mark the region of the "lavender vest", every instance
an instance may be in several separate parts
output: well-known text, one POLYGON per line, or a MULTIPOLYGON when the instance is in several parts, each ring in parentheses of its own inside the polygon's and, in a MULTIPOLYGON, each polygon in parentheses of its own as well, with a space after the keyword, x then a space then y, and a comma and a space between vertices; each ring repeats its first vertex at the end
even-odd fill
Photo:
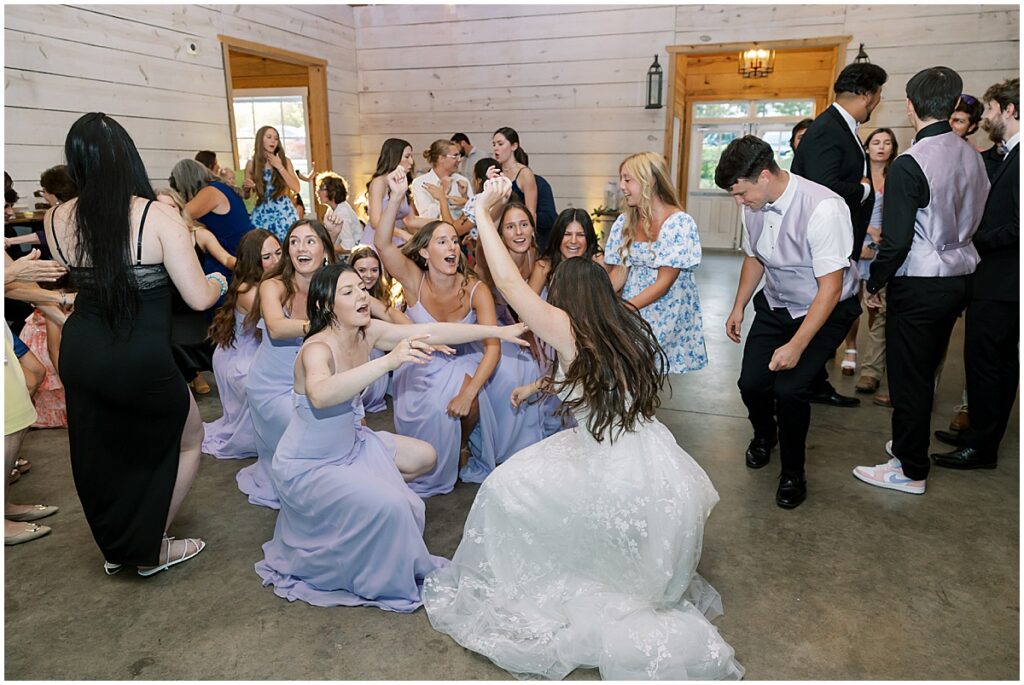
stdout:
MULTIPOLYGON (((813 258, 807 236, 807 226, 814 211, 823 200, 831 198, 841 199, 837 194, 822 186, 790 172, 790 183, 796 183, 794 196, 780 223, 774 251, 769 257, 760 252, 758 242, 764 228, 765 213, 744 208, 745 221, 749 244, 754 254, 764 267, 765 277, 764 294, 771 308, 785 307, 794 319, 806 314, 818 290, 818 285, 813 272, 813 258)), ((850 268, 845 268, 840 302, 856 294, 859 284, 859 273, 853 260, 849 260, 850 268)), ((846 224, 835 229, 852 231, 852 224, 846 224)))
POLYGON ((921 139, 905 152, 919 164, 927 180, 930 198, 928 206, 917 211, 911 248, 904 262, 894 275, 917 277, 952 277, 974 273, 979 261, 979 255, 971 239, 981 220, 990 186, 982 158, 971 145, 952 132, 921 139))

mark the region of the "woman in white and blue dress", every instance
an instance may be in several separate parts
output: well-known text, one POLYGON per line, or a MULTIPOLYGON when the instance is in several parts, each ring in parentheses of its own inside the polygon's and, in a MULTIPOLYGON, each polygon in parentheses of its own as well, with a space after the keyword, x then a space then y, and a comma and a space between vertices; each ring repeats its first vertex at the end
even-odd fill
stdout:
POLYGON ((704 368, 708 362, 703 334, 700 300, 694 274, 701 261, 701 248, 696 224, 690 216, 681 210, 663 156, 646 152, 629 156, 619 165, 620 188, 624 195, 625 211, 615 222, 606 241, 604 261, 616 290, 621 290, 623 298, 636 306, 652 328, 668 359, 670 373, 683 373, 704 368))
POLYGON ((555 369, 547 384, 580 423, 521 451, 496 468, 481 485, 465 525, 463 538, 449 566, 433 571, 423 583, 423 602, 432 626, 518 677, 560 679, 578 667, 598 667, 604 679, 737 679, 744 673, 732 650, 709 620, 722 612, 720 596, 696 571, 701 549, 704 524, 719 497, 708 477, 654 416, 665 379, 666 359, 648 323, 616 295, 603 268, 587 259, 568 258, 554 271, 547 303, 524 281, 487 212, 510 193, 511 183, 504 177, 487 181, 476 206, 478 232, 496 286, 530 329, 556 351, 555 369))
POLYGON ((289 194, 300 192, 300 182, 291 162, 286 155, 277 130, 271 126, 263 126, 256 133, 253 158, 246 164, 242 195, 247 199, 254 190, 258 198, 251 217, 253 227, 268 229, 283 243, 288 229, 299 217, 289 194))

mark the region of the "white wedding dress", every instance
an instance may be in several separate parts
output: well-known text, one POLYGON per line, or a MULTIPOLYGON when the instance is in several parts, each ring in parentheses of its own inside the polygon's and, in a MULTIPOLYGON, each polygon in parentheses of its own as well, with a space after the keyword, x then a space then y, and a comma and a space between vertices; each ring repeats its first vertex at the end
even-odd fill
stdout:
POLYGON ((462 540, 450 566, 432 572, 423 583, 423 602, 433 627, 469 649, 483 655, 518 678, 561 679, 578 667, 598 667, 603 679, 628 680, 741 679, 745 671, 710 620, 722 614, 721 597, 696 571, 701 551, 704 523, 719 497, 706 473, 676 442, 669 430, 655 419, 635 430, 599 444, 586 429, 586 416, 576 416, 580 427, 564 430, 513 455, 483 482, 467 519, 462 540))

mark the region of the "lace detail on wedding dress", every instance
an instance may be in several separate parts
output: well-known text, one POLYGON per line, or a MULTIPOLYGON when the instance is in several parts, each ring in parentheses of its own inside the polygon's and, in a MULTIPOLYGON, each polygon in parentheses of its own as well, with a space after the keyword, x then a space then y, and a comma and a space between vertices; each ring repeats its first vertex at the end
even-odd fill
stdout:
POLYGON ((653 420, 611 442, 598 443, 582 426, 559 433, 514 455, 483 482, 467 520, 464 536, 450 566, 432 573, 424 583, 423 599, 432 625, 468 648, 486 656, 518 678, 561 679, 577 667, 598 667, 604 679, 739 679, 744 674, 732 650, 708 620, 722 614, 718 592, 696 573, 705 522, 719 496, 705 473, 659 421, 653 420))

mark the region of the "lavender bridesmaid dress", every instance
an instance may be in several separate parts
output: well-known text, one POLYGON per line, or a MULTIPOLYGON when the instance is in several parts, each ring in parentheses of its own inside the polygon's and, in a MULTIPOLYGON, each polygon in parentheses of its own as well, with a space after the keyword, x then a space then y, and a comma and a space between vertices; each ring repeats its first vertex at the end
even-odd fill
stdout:
MULTIPOLYGON (((502 341, 499 364, 479 395, 480 423, 470 436, 471 458, 460 473, 460 479, 465 482, 481 483, 500 464, 517 452, 545 438, 561 429, 561 422, 551 416, 559 401, 526 402, 516 408, 511 405, 511 394, 516 387, 535 382, 542 374, 542 370, 530 349, 502 341)), ((507 305, 496 298, 496 312, 499 325, 512 325, 514 319, 507 305)))
POLYGON ((326 409, 313 409, 306 396, 292 393, 294 404, 291 420, 277 447, 271 473, 281 504, 273 538, 263 546, 265 558, 254 566, 265 586, 273 584, 275 594, 290 601, 301 600, 316 606, 374 606, 388 611, 411 612, 421 606, 421 585, 427 574, 448 564, 445 558, 430 555, 423 540, 425 504, 407 487, 394 461, 396 450, 393 435, 373 431, 360 424, 363 413, 360 397, 326 409))
MULTIPOLYGON (((385 398, 389 384, 389 377, 386 373, 364 389, 362 393, 362 401, 365 412, 372 413, 385 412, 387 407, 385 398)), ((371 349, 370 361, 384 356, 386 352, 376 349, 371 349)))
POLYGON ((218 346, 213 353, 213 368, 219 397, 223 412, 221 417, 212 422, 204 423, 204 437, 201 451, 221 459, 233 459, 257 456, 256 438, 245 391, 245 384, 251 362, 260 345, 253 332, 245 330, 243 323, 246 314, 235 310, 235 340, 233 346, 226 348, 218 346))
POLYGON ((294 382, 294 364, 302 342, 302 338, 275 340, 267 333, 265 322, 261 319, 257 325, 263 332, 260 346, 253 358, 245 386, 248 403, 255 433, 258 461, 235 474, 239 489, 248 496, 251 503, 276 509, 280 507, 279 500, 270 477, 270 466, 278 443, 287 426, 292 414, 292 404, 291 395, 294 382))
MULTIPOLYGON (((360 242, 362 244, 368 245, 374 247, 374 233, 375 229, 368 221, 364 227, 360 242)), ((396 224, 410 214, 408 199, 404 196, 396 217, 396 224)), ((393 236, 393 244, 397 246, 403 246, 405 241, 397 236, 393 236)), ((382 212, 387 207, 390 197, 385 195, 382 204, 382 212)), ((373 251, 377 252, 375 246, 373 251)))
MULTIPOLYGON (((461 439, 461 422, 446 415, 447 404, 460 392, 466 376, 473 376, 481 358, 480 346, 475 344, 453 345, 457 352, 453 357, 438 353, 425 365, 407 364, 394 371, 393 381, 394 417, 396 433, 420 439, 432 445, 437 452, 437 464, 432 471, 410 482, 409 487, 423 498, 452 491, 458 476, 458 464, 461 439)), ((422 324, 436 322, 420 301, 405 312, 413 322, 422 324)), ((461 323, 476 323, 476 312, 471 308, 461 323)))

